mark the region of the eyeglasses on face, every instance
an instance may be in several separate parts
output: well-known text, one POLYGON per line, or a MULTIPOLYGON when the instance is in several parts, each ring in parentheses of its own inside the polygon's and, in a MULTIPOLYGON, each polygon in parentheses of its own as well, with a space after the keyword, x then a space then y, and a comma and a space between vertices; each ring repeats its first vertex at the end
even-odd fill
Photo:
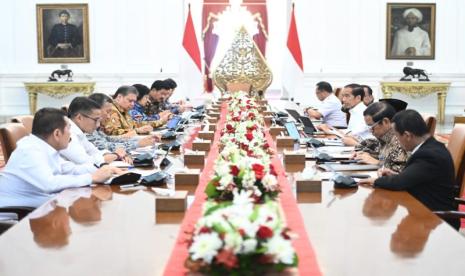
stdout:
POLYGON ((91 117, 83 113, 80 114, 85 117, 94 121, 94 123, 96 123, 100 122, 101 118, 100 117, 96 118, 91 117))
POLYGON ((378 126, 379 122, 380 124, 382 120, 379 120, 379 121, 372 123, 374 124, 368 125, 367 126, 371 131, 373 131, 377 124, 378 126))

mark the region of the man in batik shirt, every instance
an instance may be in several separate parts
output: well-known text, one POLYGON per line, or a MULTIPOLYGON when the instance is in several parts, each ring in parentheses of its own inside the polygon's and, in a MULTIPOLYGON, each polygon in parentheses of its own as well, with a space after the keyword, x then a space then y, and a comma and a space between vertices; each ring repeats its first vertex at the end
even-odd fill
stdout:
MULTIPOLYGON (((159 136, 148 136, 141 139, 133 138, 124 138, 116 136, 111 136, 107 135, 99 128, 91 134, 86 134, 87 139, 93 144, 100 150, 107 150, 113 152, 118 148, 124 148, 128 152, 137 148, 138 147, 143 147, 152 145, 159 140, 159 136)), ((99 93, 95 93, 89 96, 89 98, 97 103, 101 108, 101 114, 102 120, 107 120, 111 111, 113 106, 113 102, 111 98, 105 94, 99 93)))
POLYGON ((394 134, 394 130, 391 125, 391 120, 395 114, 394 108, 389 104, 382 102, 376 102, 367 107, 363 114, 366 123, 371 130, 376 139, 369 139, 363 141, 355 147, 356 151, 354 158, 359 160, 363 163, 380 165, 380 167, 384 167, 400 173, 405 166, 408 155, 406 151, 401 146, 398 140, 394 134))
POLYGON ((129 110, 133 108, 137 98, 138 92, 136 88, 132 86, 121 86, 114 95, 114 102, 108 118, 102 122, 103 131, 108 135, 120 135, 124 137, 132 137, 138 134, 146 134, 150 132, 155 128, 159 127, 165 124, 167 120, 162 119, 155 121, 146 121, 136 122, 132 120, 128 112, 129 110))

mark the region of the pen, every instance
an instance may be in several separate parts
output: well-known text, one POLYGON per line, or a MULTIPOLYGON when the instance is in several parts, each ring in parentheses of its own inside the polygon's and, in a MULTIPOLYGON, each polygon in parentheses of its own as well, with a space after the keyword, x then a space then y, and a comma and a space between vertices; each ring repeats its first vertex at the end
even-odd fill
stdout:
POLYGON ((134 187, 137 185, 135 184, 127 184, 125 185, 120 185, 121 190, 122 189, 134 187))

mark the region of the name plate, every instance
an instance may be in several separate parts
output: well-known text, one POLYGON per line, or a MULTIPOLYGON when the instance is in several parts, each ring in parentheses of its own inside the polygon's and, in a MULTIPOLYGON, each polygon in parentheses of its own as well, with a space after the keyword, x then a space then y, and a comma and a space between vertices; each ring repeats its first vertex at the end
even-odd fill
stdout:
POLYGON ((263 114, 265 116, 272 116, 273 114, 273 112, 271 111, 264 111, 263 114))
POLYGON ((204 151, 200 151, 196 152, 193 152, 184 154, 184 164, 185 166, 194 165, 199 165, 203 166, 205 164, 205 160, 206 154, 204 151))
POLYGON ((267 115, 268 116, 264 116, 264 120, 265 124, 269 126, 270 125, 272 124, 272 120, 273 116, 267 115))
POLYGON ((208 122, 211 124, 215 124, 218 123, 218 118, 208 118, 208 122))
MULTIPOLYGON (((278 136, 277 139, 277 146, 280 147, 293 147, 295 142, 293 138, 288 136, 278 136)), ((304 156, 304 161, 305 159, 305 154, 304 156)))
POLYGON ((212 131, 200 131, 198 132, 198 136, 200 139, 209 140, 213 140, 214 138, 214 132, 212 131))
POLYGON ((212 112, 208 114, 210 115, 208 116, 219 119, 220 115, 220 113, 218 112, 212 112))
POLYGON ((294 151, 295 152, 284 151, 284 163, 287 164, 291 164, 304 165, 306 160, 304 152, 294 151))
POLYGON ((159 212, 183 212, 186 210, 187 206, 187 200, 188 192, 186 191, 176 191, 174 195, 172 196, 163 196, 157 195, 155 200, 156 206, 156 211, 159 212))
POLYGON ((321 179, 307 179, 297 178, 296 183, 296 187, 297 193, 304 192, 321 192, 322 188, 322 183, 321 179))
POLYGON ((282 126, 271 126, 269 129, 270 135, 275 136, 279 135, 280 133, 285 131, 285 128, 282 126))
POLYGON ((215 124, 210 124, 209 127, 209 131, 213 131, 212 132, 216 131, 217 127, 217 125, 215 124))
POLYGON ((204 151, 208 152, 210 150, 211 146, 211 141, 209 140, 205 140, 207 141, 194 141, 192 144, 192 150, 197 151, 204 151))

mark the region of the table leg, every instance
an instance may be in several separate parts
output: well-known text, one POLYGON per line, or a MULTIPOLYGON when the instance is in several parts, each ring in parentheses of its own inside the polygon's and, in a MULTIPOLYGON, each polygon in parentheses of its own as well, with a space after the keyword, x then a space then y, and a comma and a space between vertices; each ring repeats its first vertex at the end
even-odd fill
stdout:
POLYGON ((37 92, 29 92, 29 106, 31 115, 34 115, 36 111, 37 107, 37 92))
POLYGON ((440 92, 437 94, 438 98, 438 119, 439 123, 443 124, 445 119, 445 105, 447 93, 440 92))
POLYGON ((392 98, 392 93, 387 87, 383 87, 381 88, 383 96, 383 97, 388 99, 391 98, 392 98))

